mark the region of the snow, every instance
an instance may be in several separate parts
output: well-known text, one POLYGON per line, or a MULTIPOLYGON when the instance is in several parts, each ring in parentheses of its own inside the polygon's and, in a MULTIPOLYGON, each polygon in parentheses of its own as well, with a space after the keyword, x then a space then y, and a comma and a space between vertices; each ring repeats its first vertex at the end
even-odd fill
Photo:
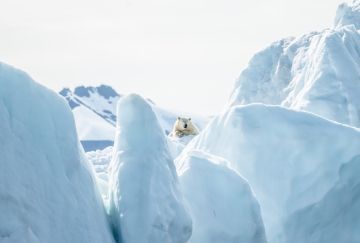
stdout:
POLYGON ((287 38, 273 43, 268 47, 255 54, 236 82, 225 112, 213 120, 208 128, 185 149, 200 149, 228 159, 236 170, 247 179, 256 194, 261 206, 269 242, 313 242, 359 242, 359 204, 356 177, 358 173, 354 172, 344 179, 342 175, 343 168, 359 169, 355 162, 359 152, 359 130, 347 126, 360 127, 360 6, 360 0, 355 0, 350 4, 346 3, 339 5, 333 28, 306 34, 297 38, 287 38), (296 111, 306 111, 321 116, 325 119, 310 114, 296 111), (278 107, 262 105, 257 103, 282 106, 278 107))
POLYGON ((86 152, 89 151, 106 148, 113 145, 115 130, 116 117, 115 115, 116 105, 120 95, 109 86, 101 85, 97 87, 88 86, 90 87, 78 86, 72 91, 66 88, 59 92, 67 101, 73 112, 74 117, 79 138, 86 152))
POLYGON ((115 134, 115 127, 110 123, 104 121, 104 119, 99 116, 95 113, 83 106, 78 106, 73 109, 73 114, 76 119, 76 125, 78 134, 82 141, 113 141, 115 134))
POLYGON ((100 173, 104 172, 107 170, 112 158, 113 147, 111 146, 109 146, 102 150, 91 151, 86 153, 86 156, 89 162, 94 166, 95 172, 100 173))
POLYGON ((353 25, 357 28, 355 29, 360 29, 360 2, 359 0, 355 0, 351 3, 353 4, 344 3, 342 4, 338 7, 334 23, 334 27, 336 28, 340 28, 347 25, 353 25))
MULTIPOLYGON (((116 116, 116 105, 119 99, 122 95, 118 94, 112 87, 105 85, 101 85, 97 87, 87 86, 89 87, 81 86, 77 87, 72 91, 66 88, 59 92, 68 102, 73 112, 80 141, 87 152, 102 149, 113 145, 115 130, 116 116)), ((147 100, 154 111, 165 134, 168 135, 171 131, 178 115, 174 112, 165 109, 157 105, 151 101, 147 100)), ((202 127, 207 123, 208 119, 197 115, 187 114, 194 118, 193 120, 198 127, 202 127)))
POLYGON ((138 95, 129 95, 119 100, 117 111, 118 115, 116 138, 114 148, 114 156, 110 166, 110 188, 109 192, 110 204, 109 213, 117 241, 126 243, 153 242, 186 243, 191 234, 192 226, 191 220, 183 204, 183 199, 180 191, 175 168, 169 152, 165 136, 154 112, 148 102, 138 95))
POLYGON ((259 205, 248 184, 238 173, 228 167, 229 162, 211 155, 198 151, 191 151, 184 155, 180 158, 178 163, 182 165, 179 169, 179 178, 182 190, 193 220, 193 233, 188 243, 228 243, 235 242, 258 243, 267 243, 259 205))
MULTIPOLYGON (((333 187, 338 179, 338 172, 341 166, 360 153, 360 134, 358 130, 344 125, 327 120, 309 113, 291 110, 276 106, 270 106, 258 104, 243 106, 234 106, 211 121, 207 128, 184 149, 183 153, 192 149, 199 150, 227 159, 231 162, 231 166, 248 181, 259 201, 269 242, 279 242, 284 224, 288 216, 323 199, 328 191, 333 187)), ((334 206, 342 205, 335 201, 334 206)), ((315 230, 321 232, 320 227, 315 230)), ((336 225, 342 229, 342 225, 336 225)), ((182 165, 177 163, 177 167, 182 165)))
POLYGON ((116 105, 118 100, 121 96, 114 91, 111 87, 102 85, 98 87, 88 87, 83 89, 89 90, 87 95, 80 96, 79 90, 82 86, 75 88, 74 94, 83 106, 87 107, 95 113, 99 115, 106 120, 109 124, 115 125, 116 119, 113 112, 116 110, 116 105), (105 95, 101 92, 105 87, 114 93, 113 94, 105 95))
POLYGON ((95 173, 97 181, 97 185, 99 189, 104 202, 105 207, 108 209, 109 196, 108 194, 109 186, 108 188, 109 180, 109 166, 112 159, 113 146, 109 146, 102 150, 100 150, 90 151, 86 153, 86 156, 88 160, 93 166, 95 170, 95 173))
POLYGON ((171 133, 168 137, 167 135, 167 140, 170 153, 173 159, 176 159, 181 153, 188 143, 195 137, 197 136, 193 135, 188 135, 180 137, 172 136, 171 133))
POLYGON ((311 112, 332 120, 358 127, 360 126, 360 81, 360 35, 353 25, 348 25, 337 29, 328 29, 303 35, 297 38, 287 38, 274 43, 254 56, 249 63, 248 67, 243 71, 236 83, 229 102, 229 106, 241 104, 260 103, 279 105, 296 110, 303 110, 311 112))
POLYGON ((62 96, 66 98, 70 105, 72 109, 78 106, 82 106, 88 109, 109 123, 115 126, 116 118, 114 112, 116 109, 116 105, 118 100, 120 96, 112 87, 105 85, 101 85, 97 87, 89 86, 88 87, 82 86, 78 86, 72 91, 66 88, 59 92, 62 96))
POLYGON ((29 243, 50 242, 59 243, 70 242, 114 242, 109 224, 98 192, 96 188, 92 170, 85 158, 77 137, 73 116, 67 104, 58 95, 36 83, 25 73, 1 63, 0 68, 0 141, 1 166, 0 173, 0 207, 1 211, 0 224, 0 242, 25 242, 29 243))
POLYGON ((176 243, 228 243, 232 242, 261 243, 360 243, 360 128, 360 25, 360 0, 355 0, 350 4, 345 3, 339 6, 333 28, 279 40, 255 55, 238 79, 224 112, 213 118, 206 127, 207 118, 167 110, 137 95, 122 96, 109 86, 90 87, 80 86, 73 91, 64 88, 60 93, 67 102, 51 91, 36 83, 24 72, 0 63, 0 207, 0 242, 19 243, 61 242, 176 243), (178 116, 191 118, 202 131, 199 135, 179 138, 168 136, 178 116), (94 150, 85 154, 81 144, 87 150, 94 150))

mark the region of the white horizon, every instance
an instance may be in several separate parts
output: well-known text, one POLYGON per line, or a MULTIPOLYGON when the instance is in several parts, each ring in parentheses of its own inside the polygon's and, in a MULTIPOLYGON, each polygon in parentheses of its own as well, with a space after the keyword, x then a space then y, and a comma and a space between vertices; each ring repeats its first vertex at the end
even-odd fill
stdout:
POLYGON ((174 0, 78 1, 64 0, 56 3, 43 0, 26 1, 14 0, 4 0, 0 9, 0 45, 1 61, 24 70, 38 82, 58 92, 65 87, 73 88, 80 85, 91 86, 102 84, 110 85, 120 94, 137 93, 151 99, 164 108, 203 115, 212 115, 221 111, 227 101, 235 80, 254 54, 277 40, 290 36, 297 36, 312 31, 320 31, 326 28, 332 27, 337 7, 343 0, 299 1, 274 0, 270 1, 206 0, 185 0, 180 2, 174 0))

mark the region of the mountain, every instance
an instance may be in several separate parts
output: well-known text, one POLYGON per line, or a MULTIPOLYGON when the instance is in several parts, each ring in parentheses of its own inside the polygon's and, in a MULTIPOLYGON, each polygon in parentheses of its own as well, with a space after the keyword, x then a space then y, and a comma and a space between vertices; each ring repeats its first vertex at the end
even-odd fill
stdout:
POLYGON ((101 85, 97 87, 88 87, 80 86, 75 88, 73 93, 72 91, 66 88, 59 92, 63 96, 68 100, 69 104, 72 109, 82 105, 88 108, 101 117, 106 121, 112 125, 115 125, 116 117, 114 114, 114 110, 116 109, 116 103, 120 95, 113 89, 109 86, 101 85))
POLYGON ((344 4, 339 6, 335 20, 335 27, 318 32, 312 32, 296 38, 286 38, 273 43, 268 47, 256 54, 250 61, 248 65, 242 72, 236 83, 229 102, 229 106, 240 104, 260 103, 280 105, 291 109, 308 111, 338 122, 358 127, 360 126, 360 38, 359 30, 360 26, 360 1, 354 1, 352 5, 344 4))
POLYGON ((102 85, 98 87, 87 87, 81 86, 77 87, 72 91, 66 88, 60 91, 60 93, 67 101, 74 115, 79 138, 83 146, 86 151, 104 148, 113 144, 115 133, 116 112, 115 112, 117 100, 119 99, 120 95, 109 86, 102 85))
MULTIPOLYGON (((86 152, 98 149, 103 149, 114 144, 115 130, 117 116, 116 111, 116 106, 119 99, 122 95, 116 92, 112 87, 105 85, 101 85, 97 87, 87 86, 82 86, 76 87, 73 91, 67 88, 65 88, 58 93, 65 98, 73 112, 79 138, 86 152)), ((178 115, 173 112, 169 111, 158 106, 148 98, 147 101, 149 103, 156 114, 163 130, 166 135, 170 133, 174 123, 178 115)), ((203 127, 206 121, 206 119, 196 116, 196 124, 201 127, 203 127)))

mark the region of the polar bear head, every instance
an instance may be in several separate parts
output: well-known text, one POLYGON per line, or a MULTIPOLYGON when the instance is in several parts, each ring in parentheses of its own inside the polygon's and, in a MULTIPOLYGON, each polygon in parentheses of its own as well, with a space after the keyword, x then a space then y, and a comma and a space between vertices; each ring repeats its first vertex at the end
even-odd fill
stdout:
POLYGON ((192 125, 191 118, 186 118, 178 117, 176 123, 175 122, 176 128, 177 130, 182 131, 189 129, 190 129, 192 125))

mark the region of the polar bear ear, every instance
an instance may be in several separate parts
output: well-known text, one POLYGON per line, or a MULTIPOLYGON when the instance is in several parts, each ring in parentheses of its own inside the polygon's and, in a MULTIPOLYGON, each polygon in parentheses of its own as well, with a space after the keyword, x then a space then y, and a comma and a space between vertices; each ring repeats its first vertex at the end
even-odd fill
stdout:
POLYGON ((182 118, 178 117, 177 116, 177 120, 180 120, 182 118))
POLYGON ((192 118, 188 118, 189 122, 191 119, 192 118))

